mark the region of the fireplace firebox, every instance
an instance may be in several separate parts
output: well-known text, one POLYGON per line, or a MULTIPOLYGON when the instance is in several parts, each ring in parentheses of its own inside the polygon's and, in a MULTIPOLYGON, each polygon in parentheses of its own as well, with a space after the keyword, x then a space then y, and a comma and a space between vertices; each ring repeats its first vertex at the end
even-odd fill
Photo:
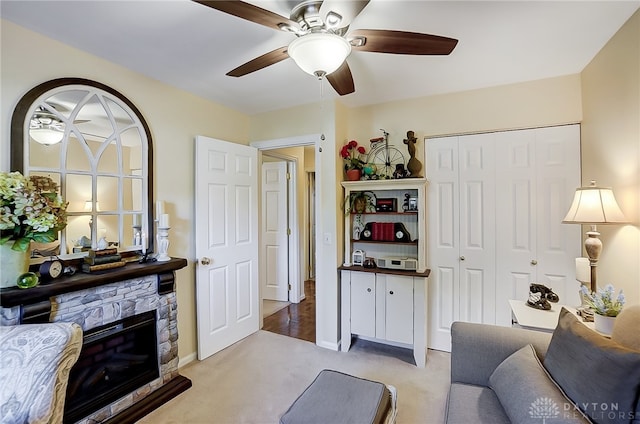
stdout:
POLYGON ((70 373, 65 406, 64 423, 73 423, 107 405, 147 383, 159 377, 159 370, 157 346, 156 311, 149 311, 91 329, 85 333, 80 356, 70 373))

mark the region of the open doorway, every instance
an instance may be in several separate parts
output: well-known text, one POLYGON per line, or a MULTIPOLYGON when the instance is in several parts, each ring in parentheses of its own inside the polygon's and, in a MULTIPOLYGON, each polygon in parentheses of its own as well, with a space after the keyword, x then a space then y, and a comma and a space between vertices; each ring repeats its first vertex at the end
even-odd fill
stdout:
POLYGON ((313 145, 266 150, 262 150, 261 215, 261 268, 260 277, 263 324, 263 329, 269 331, 314 342, 316 330, 315 284, 315 149, 313 145), (286 172, 286 184, 282 184, 281 175, 286 172), (282 281, 290 288, 282 292, 282 281))

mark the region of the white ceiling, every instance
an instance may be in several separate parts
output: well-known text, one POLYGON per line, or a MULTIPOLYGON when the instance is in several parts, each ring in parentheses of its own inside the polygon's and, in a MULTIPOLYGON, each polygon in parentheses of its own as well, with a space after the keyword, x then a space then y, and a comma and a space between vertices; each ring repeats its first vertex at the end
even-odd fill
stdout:
MULTIPOLYGON (((429 1, 373 0, 351 24, 351 29, 388 29, 427 33, 459 39, 458 45, 450 56, 408 56, 354 51, 348 58, 355 82, 356 92, 340 98, 345 105, 354 107, 408 98, 459 91, 579 73, 634 12, 640 7, 640 1, 429 1)), ((288 44, 295 36, 234 17, 187 0, 163 1, 19 1, 1 0, 0 8, 2 18, 174 86, 248 114, 253 114, 317 101, 338 96, 327 82, 321 84, 313 77, 303 72, 289 59, 240 78, 227 77, 226 72, 260 55, 288 44)), ((292 0, 250 1, 249 2, 288 17, 292 0)), ((106 74, 103 83, 110 84, 106 74)))

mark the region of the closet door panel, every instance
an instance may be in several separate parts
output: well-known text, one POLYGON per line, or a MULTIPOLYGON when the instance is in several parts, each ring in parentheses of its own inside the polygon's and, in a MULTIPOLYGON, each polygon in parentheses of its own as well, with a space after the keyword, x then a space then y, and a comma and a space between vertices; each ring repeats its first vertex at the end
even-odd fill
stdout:
POLYGON ((575 258, 581 256, 581 225, 562 224, 562 220, 569 208, 576 188, 581 185, 580 174, 580 129, 578 125, 559 126, 539 129, 536 134, 536 145, 537 149, 536 170, 538 177, 538 224, 536 233, 537 245, 537 281, 549 286, 559 295, 561 304, 578 305, 580 301, 578 293, 579 284, 575 279, 575 258))
POLYGON ((436 349, 450 351, 450 326, 459 315, 459 224, 458 150, 456 136, 427 140, 427 169, 429 182, 428 195, 428 205, 429 209, 427 263, 432 272, 428 280, 429 318, 428 347, 436 349))
POLYGON ((537 198, 535 193, 537 189, 536 170, 535 130, 525 130, 496 133, 496 219, 497 223, 496 232, 496 325, 511 325, 511 314, 508 299, 522 299, 520 294, 524 289, 528 293, 529 279, 536 274, 536 206, 537 198))
POLYGON ((459 155, 460 221, 459 261, 460 267, 460 312, 459 319, 472 322, 495 324, 495 209, 495 134, 479 134, 471 136, 460 136, 458 142, 459 155))

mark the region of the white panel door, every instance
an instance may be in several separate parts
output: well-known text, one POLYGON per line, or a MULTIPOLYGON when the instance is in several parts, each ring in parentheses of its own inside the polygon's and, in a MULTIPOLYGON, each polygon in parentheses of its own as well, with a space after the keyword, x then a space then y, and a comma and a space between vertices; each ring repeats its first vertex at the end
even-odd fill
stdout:
POLYGON ((196 253, 198 260, 196 275, 198 358, 202 360, 258 330, 259 326, 258 257, 258 208, 257 149, 246 146, 198 136, 196 140, 195 178, 196 188, 196 253))
POLYGON ((266 162, 262 164, 262 224, 261 255, 263 259, 261 269, 261 282, 263 289, 262 295, 264 299, 283 301, 289 300, 288 289, 289 282, 288 263, 289 252, 288 248, 287 189, 287 162, 266 162))
POLYGON ((427 164, 426 169, 429 182, 428 197, 429 216, 428 225, 428 266, 431 270, 428 283, 429 287, 429 319, 428 346, 434 349, 450 351, 450 326, 459 315, 459 264, 460 260, 459 231, 459 199, 458 146, 457 137, 446 137, 426 140, 427 164))
POLYGON ((497 202, 500 206, 497 210, 496 216, 499 230, 496 234, 498 255, 497 260, 497 324, 507 326, 511 325, 511 311, 508 303, 508 299, 526 299, 530 282, 536 281, 536 247, 537 192, 535 140, 535 129, 498 133, 496 144, 496 184, 497 202))
POLYGON ((429 280, 430 323, 429 348, 450 351, 450 326, 456 320, 472 322, 495 323, 495 229, 494 148, 493 133, 473 136, 447 137, 427 140, 427 172, 430 183, 429 192, 429 265, 431 269, 429 280))
POLYGON ((459 252, 459 297, 460 301, 458 319, 462 321, 491 324, 495 324, 495 228, 495 151, 494 134, 480 134, 473 136, 463 136, 458 139, 459 159, 459 225, 460 229, 459 252))
POLYGON ((497 181, 497 202, 500 206, 497 210, 497 257, 496 324, 511 326, 511 315, 508 299, 527 300, 530 282, 539 282, 552 288, 560 297, 562 303, 578 305, 578 284, 575 280, 575 257, 580 256, 580 226, 561 224, 562 220, 571 203, 575 190, 580 184, 579 125, 566 126, 499 133, 496 146, 497 181))
POLYGON ((561 223, 571 204, 576 188, 581 186, 580 167, 580 125, 568 125, 539 129, 536 134, 536 168, 538 184, 537 196, 539 200, 537 206, 538 225, 536 229, 537 249, 537 281, 542 282, 558 294, 562 303, 570 305, 580 305, 578 292, 580 285, 575 278, 575 258, 581 256, 581 226, 561 223))

